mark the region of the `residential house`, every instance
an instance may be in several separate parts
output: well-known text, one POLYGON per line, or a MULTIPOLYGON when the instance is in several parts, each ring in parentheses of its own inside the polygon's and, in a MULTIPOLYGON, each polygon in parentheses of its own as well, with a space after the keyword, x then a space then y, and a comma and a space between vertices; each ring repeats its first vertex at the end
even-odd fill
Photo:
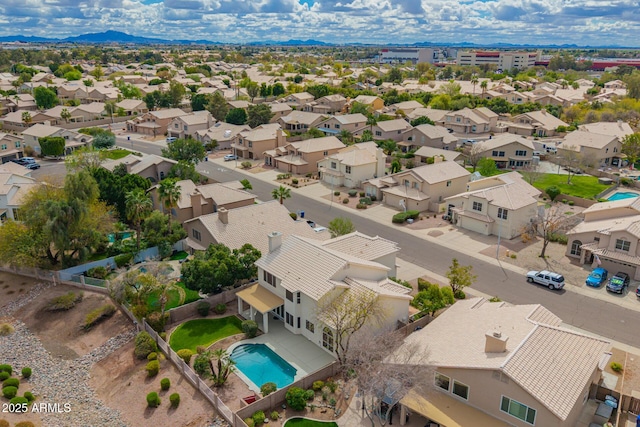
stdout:
POLYGON ((150 135, 154 137, 166 134, 170 123, 174 118, 183 116, 187 114, 182 109, 175 108, 153 111, 140 115, 126 122, 128 132, 136 133, 146 135, 150 135))
MULTIPOLYGON (((101 120, 108 117, 105 110, 105 104, 102 102, 93 102, 86 104, 82 104, 73 110, 74 116, 80 117, 80 121, 84 122, 88 121, 101 120)), ((116 115, 117 111, 113 113, 116 115)))
POLYGON ((23 144, 32 147, 38 155, 41 153, 39 138, 48 137, 61 137, 65 139, 65 155, 69 154, 76 149, 90 145, 93 140, 92 136, 79 133, 73 130, 40 124, 37 124, 26 129, 22 132, 23 140, 23 144))
POLYGON ((61 101, 70 100, 78 100, 82 102, 83 100, 87 99, 89 95, 88 92, 89 87, 86 86, 77 82, 71 82, 61 85, 57 87, 57 96, 61 101))
POLYGON ((344 235, 341 241, 324 243, 317 240, 294 235, 284 239, 281 232, 272 232, 268 234, 269 242, 268 251, 256 262, 259 282, 252 287, 237 293, 239 313, 248 313, 251 319, 260 320, 263 331, 268 334, 269 321, 282 321, 287 331, 304 336, 328 353, 335 356, 336 348, 336 325, 322 313, 322 307, 327 304, 335 305, 346 304, 354 298, 372 298, 385 308, 385 314, 375 319, 381 328, 395 328, 398 322, 408 320, 409 289, 387 278, 390 272, 389 267, 369 259, 377 257, 376 249, 394 258, 398 249, 394 243, 381 239, 367 241, 372 247, 357 250, 363 239, 359 234, 344 235), (257 312, 261 314, 261 319, 256 316, 257 312), (249 306, 249 310, 245 310, 245 304, 249 306), (354 238, 352 244, 347 241, 354 238))
MULTIPOLYGON (((405 119, 395 119, 391 120, 380 121, 370 127, 374 140, 385 140, 390 139, 398 142, 403 139, 403 133, 412 128, 412 127, 405 119)), ((360 136, 364 131, 369 129, 369 127, 364 127, 353 133, 360 136)))
POLYGON ((0 118, 0 122, 3 130, 11 130, 20 132, 36 124, 58 125, 61 120, 59 116, 53 117, 42 111, 32 111, 16 110, 18 111, 11 112, 0 118), (23 120, 23 113, 28 112, 31 119, 29 123, 25 123, 23 120))
POLYGON ((497 167, 501 169, 506 168, 521 168, 530 165, 532 161, 533 153, 535 149, 533 141, 526 139, 521 136, 505 133, 477 143, 480 144, 476 148, 479 156, 489 158, 495 161, 497 167))
POLYGON ((317 129, 322 131, 328 135, 339 135, 342 131, 346 131, 352 134, 366 126, 367 122, 367 117, 360 113, 355 114, 348 114, 331 116, 331 117, 321 122, 317 125, 317 129))
POLYGON ((416 150, 414 154, 414 159, 415 165, 428 164, 440 161, 463 162, 464 158, 463 154, 459 151, 453 150, 436 148, 429 146, 423 146, 416 150))
POLYGON ((236 142, 231 142, 231 147, 236 155, 240 158, 245 159, 254 159, 258 160, 264 158, 264 151, 273 150, 286 144, 286 140, 279 123, 261 125, 253 129, 240 132, 236 142))
POLYGON ((314 101, 315 97, 311 94, 307 92, 302 92, 298 93, 293 93, 284 98, 284 102, 294 109, 298 110, 304 107, 305 105, 314 101))
POLYGON ((318 161, 319 178, 325 183, 334 187, 338 187, 359 188, 364 181, 384 176, 386 156, 380 148, 373 142, 363 142, 340 149, 337 153, 329 155, 323 159, 318 161))
POLYGON ((626 83, 620 80, 614 80, 608 82, 604 84, 604 88, 607 89, 626 89, 627 86, 626 83))
POLYGON ((216 149, 220 150, 231 149, 231 144, 236 143, 241 132, 251 130, 250 126, 246 125, 236 125, 224 122, 217 122, 212 126, 205 130, 199 130, 195 132, 195 139, 206 145, 215 141, 217 144, 216 149))
POLYGON ((452 222, 461 228, 486 235, 496 235, 506 239, 511 239, 521 235, 524 227, 530 224, 530 220, 537 215, 537 207, 538 197, 541 192, 526 182, 521 174, 516 172, 470 181, 467 185, 467 191, 447 198, 447 214, 452 222))
POLYGON ((449 110, 445 110, 435 109, 422 107, 415 109, 409 113, 406 113, 406 119, 413 120, 422 117, 427 117, 435 123, 444 123, 444 116, 450 112, 449 110))
POLYGON ((446 150, 454 150, 457 148, 458 138, 453 135, 445 128, 441 126, 436 126, 429 124, 424 124, 410 128, 402 133, 402 140, 398 145, 405 151, 414 150, 421 147, 429 147, 446 150))
POLYGON ((322 97, 308 103, 301 108, 305 111, 313 112, 315 113, 325 115, 333 114, 343 112, 345 108, 347 101, 345 97, 340 94, 334 94, 322 97))
MULTIPOLYGON (((518 126, 526 128, 530 132, 525 135, 548 136, 553 136, 557 134, 558 127, 568 127, 569 125, 546 111, 547 110, 541 110, 537 111, 533 111, 514 116, 511 121, 518 126)), ((516 132, 511 132, 511 128, 508 129, 511 134, 516 132)), ((523 134, 520 131, 519 134, 523 134)))
POLYGON ((247 110, 249 106, 254 105, 250 102, 245 100, 231 100, 233 101, 228 101, 227 104, 231 109, 242 109, 247 110))
POLYGON ((465 191, 471 173, 457 163, 444 161, 425 165, 403 171, 390 175, 369 180, 363 183, 364 192, 368 195, 374 195, 388 206, 401 210, 411 210, 440 212, 446 198, 465 191))
POLYGON ((559 156, 568 159, 576 157, 575 153, 580 153, 582 163, 595 167, 609 165, 616 165, 620 164, 622 157, 620 139, 615 135, 594 133, 586 131, 577 130, 569 133, 564 137, 562 143, 557 147, 559 156))
POLYGON ((388 114, 394 114, 392 115, 399 114, 405 116, 409 115, 417 109, 424 108, 424 104, 414 100, 406 101, 390 105, 384 111, 388 114))
POLYGON ((229 210, 221 207, 218 212, 199 216, 182 224, 187 232, 186 244, 193 250, 205 250, 212 244, 223 244, 231 249, 240 249, 245 243, 249 243, 264 254, 268 253, 269 248, 267 234, 275 230, 279 230, 285 240, 293 235, 322 240, 330 238, 328 231, 316 231, 304 221, 293 221, 288 210, 275 199, 264 203, 254 204, 229 210))
POLYGON ((496 129, 497 125, 498 115, 485 107, 472 109, 466 108, 456 111, 452 111, 444 115, 442 122, 435 122, 438 124, 452 130, 457 133, 464 134, 479 134, 491 132, 496 129))
MULTIPOLYGON (((254 204, 256 196, 243 190, 243 186, 237 181, 200 185, 196 185, 192 180, 179 180, 175 185, 181 189, 181 195, 176 207, 172 209, 172 215, 174 219, 182 224, 187 221, 200 216, 217 212, 219 208, 224 208, 228 210, 254 204)), ((158 195, 159 184, 150 188, 148 191, 154 204, 154 209, 164 211, 164 206, 158 195)))
POLYGON ((144 114, 149 111, 144 101, 136 99, 125 99, 115 104, 117 109, 118 110, 123 109, 126 116, 135 116, 144 114))
POLYGON ((316 126, 327 118, 321 114, 295 110, 285 116, 280 117, 277 121, 283 129, 293 133, 303 133, 316 126))
POLYGON ((412 412, 412 417, 421 416, 440 425, 451 427, 543 426, 548 427, 575 426, 588 400, 591 386, 598 383, 611 355, 609 342, 563 328, 561 319, 539 304, 513 305, 506 303, 491 303, 483 298, 471 298, 454 304, 422 329, 409 335, 398 352, 411 352, 407 364, 415 367, 422 377, 416 379, 417 386, 401 399, 400 424, 404 424, 407 409, 412 412))
POLYGON ((209 129, 215 122, 215 120, 209 111, 204 110, 202 111, 197 111, 181 116, 173 118, 169 124, 167 130, 167 135, 172 137, 183 138, 191 138, 195 139, 195 135, 197 131, 201 131, 209 129))
POLYGON ((101 166, 108 170, 113 171, 117 165, 122 164, 126 165, 127 173, 136 174, 147 179, 152 183, 157 183, 168 177, 169 172, 172 167, 178 163, 174 160, 151 154, 140 157, 132 155, 116 160, 108 160, 103 162, 101 166))
POLYGON ((29 170, 19 165, 13 164, 0 165, 0 223, 4 223, 7 219, 20 220, 19 210, 23 202, 25 196, 32 190, 40 185, 35 179, 28 176, 29 170), (18 167, 22 169, 17 171, 18 167))
POLYGON ((95 102, 117 102, 121 94, 118 88, 114 87, 98 86, 88 88, 88 96, 82 100, 87 103, 95 102))
POLYGON ((614 135, 622 142, 625 137, 634 133, 634 132, 629 123, 619 120, 615 122, 598 122, 585 124, 578 126, 578 130, 583 131, 606 135, 614 135))
POLYGON ((622 271, 627 273, 635 280, 640 280, 640 198, 630 198, 619 200, 594 204, 583 211, 584 220, 567 233, 568 241, 566 252, 566 256, 579 259, 581 264, 594 264, 594 261, 599 260, 599 265, 611 271, 622 271))
POLYGON ((367 106, 370 112, 384 109, 384 101, 380 97, 368 95, 359 95, 351 101, 351 106, 353 106, 353 103, 358 103, 367 106))
POLYGON ((23 137, 21 136, 0 132, 0 164, 4 164, 18 158, 23 157, 23 137))
POLYGON ((276 102, 268 104, 271 110, 272 116, 269 123, 275 123, 282 117, 287 115, 293 111, 293 110, 288 104, 279 102, 276 102))
POLYGON ((273 167, 281 171, 298 175, 304 175, 318 171, 318 161, 326 157, 336 153, 346 146, 334 136, 326 136, 328 137, 314 138, 296 142, 292 142, 272 150, 268 150, 264 152, 265 164, 273 167))

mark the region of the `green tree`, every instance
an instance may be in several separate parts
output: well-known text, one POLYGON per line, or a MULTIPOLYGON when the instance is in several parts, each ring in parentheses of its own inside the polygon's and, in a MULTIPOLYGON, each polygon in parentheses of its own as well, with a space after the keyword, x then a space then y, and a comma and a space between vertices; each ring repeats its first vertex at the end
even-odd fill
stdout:
POLYGON ((489 177, 495 175, 498 171, 495 161, 491 158, 483 157, 478 162, 477 166, 479 171, 481 175, 485 177, 489 177))
POLYGON ((341 217, 337 217, 330 221, 328 225, 329 230, 332 238, 333 238, 351 233, 355 231, 355 227, 352 222, 349 218, 341 217))
POLYGON ((372 132, 368 129, 364 129, 366 130, 363 130, 360 140, 362 142, 373 141, 373 136, 372 132))
POLYGON ((251 190, 253 189, 251 184, 249 180, 247 179, 243 179, 239 182, 242 184, 244 190, 251 190))
POLYGON ((253 128, 254 128, 260 125, 269 123, 274 114, 271 111, 271 107, 267 104, 260 104, 258 105, 252 105, 248 107, 247 119, 246 124, 253 128))
POLYGON ((161 181, 158 188, 158 196, 166 212, 167 216, 168 233, 171 234, 172 218, 172 211, 179 201, 181 194, 181 188, 177 184, 177 180, 174 178, 169 178, 161 181))
POLYGON ((561 193, 561 191, 558 187, 554 186, 552 186, 545 189, 545 192, 550 199, 551 202, 553 202, 557 196, 561 193))
POLYGON ((32 117, 29 111, 23 111, 21 115, 22 121, 25 125, 27 128, 32 121, 32 117))
POLYGON ((339 135, 339 138, 343 144, 348 145, 346 146, 354 144, 354 139, 353 134, 349 131, 345 129, 342 129, 339 135))
POLYGON ((98 64, 95 67, 90 73, 96 80, 100 81, 100 79, 104 76, 104 72, 102 66, 98 64))
POLYGON ((390 167, 390 173, 394 174, 395 173, 400 172, 402 168, 402 165, 399 159, 396 158, 391 162, 390 167))
POLYGON ((170 106, 175 108, 180 107, 185 96, 186 92, 184 85, 176 81, 170 81, 170 87, 168 93, 169 100, 170 106))
POLYGON ((137 252, 140 252, 141 232, 141 225, 145 218, 149 215, 153 208, 153 204, 149 196, 141 189, 137 189, 126 193, 125 198, 126 211, 127 219, 136 227, 136 244, 137 252))
POLYGON ((364 104, 357 102, 353 102, 350 110, 350 114, 357 114, 359 113, 364 115, 367 116, 370 114, 368 106, 364 104))
POLYGON ((480 82, 480 86, 482 91, 482 95, 484 95, 488 87, 488 81, 486 80, 482 80, 484 81, 480 82))
POLYGON ((401 70, 399 68, 393 67, 385 77, 385 80, 389 82, 397 83, 398 84, 402 82, 403 78, 401 70))
POLYGON ((475 90, 479 80, 477 74, 473 74, 470 81, 473 86, 473 94, 475 97, 475 90))
POLYGON ((637 132, 630 135, 625 136, 622 141, 621 152, 627 156, 629 163, 630 167, 634 166, 640 156, 640 133, 637 132))
POLYGON ((223 95, 219 92, 215 92, 215 93, 207 97, 207 103, 206 108, 212 115, 216 120, 221 121, 225 120, 227 115, 229 112, 229 107, 223 95))
POLYGON ((259 85, 255 82, 251 81, 246 87, 247 92, 250 98, 252 103, 254 99, 259 93, 260 89, 259 85))
POLYGON ((272 88, 272 92, 273 96, 280 96, 286 93, 284 86, 280 82, 276 82, 273 86, 272 88))
POLYGON ((94 137, 92 144, 94 148, 99 149, 107 149, 115 146, 116 142, 116 135, 110 132, 105 132, 99 134, 94 137))
POLYGON ((190 138, 186 138, 184 139, 178 139, 172 142, 167 143, 167 148, 162 148, 162 156, 178 161, 184 161, 195 164, 205 159, 206 151, 202 143, 190 138))
POLYGON ((208 102, 207 95, 203 94, 194 94, 191 98, 191 103, 192 111, 202 111, 206 109, 207 103, 208 102))
POLYGON ((625 78, 625 81, 627 85, 627 96, 636 100, 640 99, 640 72, 634 71, 631 75, 625 78))
POLYGON ((449 281, 449 285, 455 296, 460 294, 464 287, 471 286, 478 276, 472 274, 473 265, 465 266, 460 265, 458 260, 454 258, 450 267, 445 275, 449 281))
POLYGON ((61 110, 60 117, 68 123, 71 117, 72 117, 71 114, 67 108, 64 108, 61 110))
POLYGON ((421 125, 426 124, 435 125, 435 123, 430 118, 425 116, 422 116, 415 119, 410 122, 411 126, 415 127, 421 125))
POLYGON ((63 137, 40 137, 38 139, 41 149, 41 154, 44 156, 52 156, 57 157, 62 156, 65 152, 65 148, 66 142, 63 137))
POLYGON ((143 237, 150 247, 157 246, 160 248, 168 248, 170 253, 171 246, 180 240, 186 237, 186 233, 184 229, 178 221, 172 220, 171 231, 170 233, 168 225, 165 215, 161 212, 154 210, 145 220, 143 224, 143 237))
POLYGON ((290 189, 283 186, 279 186, 278 188, 273 189, 272 194, 273 199, 279 200, 280 204, 283 204, 284 200, 290 198, 291 196, 291 191, 290 189))
POLYGON ((211 378, 215 387, 220 387, 224 385, 229 375, 235 371, 235 362, 230 357, 229 353, 224 349, 217 349, 211 352, 211 357, 209 360, 211 371, 211 378))
POLYGON ((231 108, 227 114, 224 120, 225 122, 237 125, 242 125, 246 123, 247 119, 247 112, 242 108, 231 108))
POLYGON ((34 89, 33 94, 37 107, 41 109, 48 109, 58 105, 59 101, 56 94, 53 90, 43 86, 39 86, 34 89))
POLYGON ((202 178, 200 174, 196 171, 194 164, 183 160, 179 160, 177 164, 173 165, 169 171, 168 176, 170 178, 175 178, 179 180, 190 180, 195 183, 199 183, 202 178))

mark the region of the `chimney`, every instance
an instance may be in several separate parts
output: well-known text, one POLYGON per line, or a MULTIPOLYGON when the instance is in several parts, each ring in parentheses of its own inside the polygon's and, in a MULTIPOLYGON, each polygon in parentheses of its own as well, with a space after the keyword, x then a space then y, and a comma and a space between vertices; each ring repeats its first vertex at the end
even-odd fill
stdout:
POLYGON ((506 347, 508 339, 506 335, 503 336, 501 332, 497 330, 493 330, 486 333, 485 335, 486 339, 485 346, 485 353, 502 353, 506 351, 506 347))
POLYGON ((284 146, 286 144, 286 140, 284 136, 284 134, 281 128, 278 128, 276 131, 276 147, 284 146))
POLYGON ((222 207, 218 209, 218 217, 220 221, 224 224, 228 224, 228 211, 226 208, 222 207))
POLYGON ((194 192, 190 194, 190 197, 192 209, 192 213, 194 218, 202 215, 202 211, 201 198, 200 193, 194 191, 194 192))
POLYGON ((268 238, 269 250, 270 253, 274 251, 280 247, 282 243, 282 233, 280 232, 275 231, 268 234, 268 238))

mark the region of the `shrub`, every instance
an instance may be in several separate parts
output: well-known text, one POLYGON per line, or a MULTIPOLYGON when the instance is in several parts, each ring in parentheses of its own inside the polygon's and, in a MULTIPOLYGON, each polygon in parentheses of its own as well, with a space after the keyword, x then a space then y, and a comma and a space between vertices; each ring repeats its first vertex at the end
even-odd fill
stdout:
POLYGON ((621 364, 617 362, 611 362, 610 366, 613 371, 617 373, 619 373, 623 371, 623 368, 621 364))
POLYGON ((329 401, 329 405, 333 407, 335 407, 336 403, 337 403, 335 398, 331 398, 329 401))
POLYGON ((297 220, 298 216, 297 213, 293 212, 290 212, 289 215, 294 221, 297 220))
POLYGON ((24 395, 25 398, 30 402, 34 401, 35 400, 35 396, 30 392, 25 392, 24 395))
POLYGON ((367 209, 367 205, 362 203, 359 203, 356 205, 356 209, 367 209))
POLYGON ((163 378, 160 382, 161 388, 161 390, 165 391, 169 389, 171 384, 170 381, 171 380, 167 378, 163 378))
POLYGON ((222 303, 215 305, 214 312, 215 310, 216 314, 223 314, 226 312, 227 308, 226 304, 222 303))
POLYGON ((3 381, 9 378, 10 376, 8 372, 0 372, 0 381, 3 381))
POLYGON ((252 165, 252 163, 248 161, 245 161, 241 163, 241 167, 244 169, 250 169, 252 165))
POLYGON ((157 352, 152 352, 147 356, 147 360, 150 361, 157 360, 158 358, 157 352))
POLYGON ((23 421, 16 424, 15 423, 15 427, 35 427, 35 426, 32 422, 28 421, 23 421))
POLYGON ((454 294, 455 299, 464 299, 466 298, 466 294, 461 290, 457 290, 454 294))
POLYGON ((11 386, 7 387, 3 387, 2 392, 3 396, 8 399, 11 399, 16 396, 17 392, 17 387, 11 386))
POLYGON ((256 335, 258 330, 258 326, 256 322, 252 320, 246 320, 242 322, 242 330, 247 338, 254 338, 256 335))
POLYGON ((359 196, 362 197, 366 196, 365 195, 365 192, 359 192, 359 196))
POLYGON ((258 426, 263 424, 266 418, 266 417, 263 411, 256 411, 252 416, 252 418, 256 426, 257 425, 258 426))
POLYGON ((13 333, 14 331, 14 329, 12 325, 7 323, 3 323, 1 324, 0 325, 0 336, 7 336, 13 333))
POLYGON ((441 288, 440 289, 440 293, 442 297, 442 299, 446 304, 450 305, 455 303, 455 298, 453 290, 449 287, 443 287, 441 288))
POLYGON ((567 199, 562 199, 562 203, 565 204, 567 204, 568 200, 567 202, 567 199))
POLYGON ((575 202, 573 200, 569 200, 571 201, 568 201, 568 205, 570 206, 574 206, 575 202))
POLYGON ((97 266, 99 267, 90 268, 87 272, 87 276, 98 279, 105 279, 108 273, 106 268, 102 266, 97 266))
POLYGON ((634 181, 633 180, 629 178, 624 178, 624 177, 620 179, 620 184, 622 184, 624 186, 629 187, 627 186, 632 186, 634 181))
POLYGON ((322 391, 322 400, 325 401, 328 399, 328 394, 325 390, 323 393, 322 391))
POLYGON ((22 405, 28 404, 29 402, 27 398, 19 396, 13 397, 15 398, 10 399, 10 404, 17 406, 17 409, 14 407, 15 412, 26 412, 26 408, 22 405))
POLYGON ((69 310, 74 307, 77 303, 81 301, 83 297, 82 291, 77 294, 73 292, 69 292, 69 293, 53 298, 48 302, 45 309, 48 311, 62 311, 69 310))
POLYGON ((298 387, 291 387, 287 392, 285 396, 286 401, 288 406, 294 410, 301 411, 305 409, 306 405, 306 391, 298 387))
POLYGON ((197 354, 201 354, 205 352, 206 351, 206 347, 200 345, 196 347, 196 352, 197 354))
POLYGON ((9 422, 3 419, 0 419, 0 427, 10 427, 10 426, 9 422))
POLYGON ((516 259, 517 258, 517 254, 513 253, 511 255, 510 253, 510 257, 513 259, 516 259))
POLYGON ((332 392, 330 393, 335 393, 338 387, 338 385, 336 382, 332 381, 327 381, 326 385, 329 389, 332 392))
POLYGON ((276 411, 272 411, 270 415, 271 420, 274 421, 278 420, 279 418, 279 413, 276 411))
POLYGON ((314 399, 315 395, 315 393, 313 389, 309 389, 305 391, 305 395, 304 396, 307 401, 310 401, 314 399))
POLYGON ((159 406, 161 402, 161 400, 157 392, 150 392, 146 397, 148 407, 155 408, 159 406))
POLYGON ((6 387, 12 386, 18 388, 20 384, 20 383, 19 379, 15 378, 9 378, 3 381, 3 388, 6 387))
POLYGON ((340 196, 341 192, 340 194, 340 191, 334 191, 334 196, 340 196))
POLYGON ((373 204, 372 203, 371 199, 368 197, 362 197, 364 198, 360 198, 359 202, 362 204, 369 205, 373 204))
POLYGON ((245 418, 244 421, 247 426, 248 427, 255 427, 255 423, 253 419, 251 418, 245 418))
POLYGON ((189 349, 182 349, 177 352, 177 355, 188 365, 190 362, 192 355, 193 357, 193 352, 189 349))
POLYGON ((324 381, 319 380, 314 382, 313 381, 312 389, 315 391, 320 391, 325 385, 324 381))
POLYGON ((491 298, 490 297, 489 302, 499 302, 503 301, 497 296, 495 296, 491 298))
POLYGON ((22 377, 26 379, 27 378, 29 378, 32 374, 32 369, 28 367, 23 367, 21 371, 22 377))
POLYGON ((133 254, 128 253, 130 254, 121 254, 114 257, 114 260, 118 268, 122 268, 129 264, 133 259, 133 254))
POLYGON ((172 393, 169 398, 171 405, 171 406, 175 408, 179 406, 180 401, 180 397, 179 393, 172 393))
POLYGON ((105 319, 109 318, 115 314, 116 310, 115 306, 110 304, 106 304, 92 311, 86 315, 84 326, 84 330, 88 330, 105 319))
POLYGON ((167 336, 166 332, 163 331, 158 334, 161 339, 165 341, 166 341, 167 336))
POLYGON ((153 352, 157 352, 158 348, 156 343, 149 333, 143 331, 137 334, 135 342, 135 348, 134 353, 138 359, 145 359, 149 354, 153 352))
POLYGON ((270 394, 276 391, 277 390, 277 386, 275 383, 271 382, 266 382, 268 383, 263 384, 260 389, 262 396, 265 397, 270 394))
POLYGON ((197 374, 204 378, 206 378, 211 375, 211 369, 209 361, 209 356, 207 352, 200 354, 196 357, 194 361, 193 368, 197 374))
POLYGON ((545 193, 549 196, 549 199, 553 202, 554 200, 561 192, 559 188, 555 186, 552 186, 545 189, 545 193))
POLYGON ((343 204, 347 204, 349 203, 349 199, 347 198, 343 199, 342 202, 343 204))
POLYGON ((208 315, 210 308, 211 304, 205 301, 204 301, 197 303, 196 309, 199 315, 205 317, 208 315))
POLYGON ((377 200, 377 197, 374 195, 370 195, 369 197, 371 200, 373 202, 377 200))
POLYGON ((307 173, 305 176, 308 178, 312 178, 313 176, 313 174, 311 173, 307 173))
POLYGON ((155 331, 159 333, 164 331, 165 326, 168 321, 170 316, 168 312, 163 315, 161 312, 154 312, 149 314, 146 320, 149 325, 155 331))
POLYGON ((358 191, 356 190, 349 190, 348 193, 349 197, 356 197, 358 193, 358 191))
POLYGON ((0 364, 0 372, 7 372, 10 376, 12 373, 12 366, 8 364, 0 364))
POLYGON ((158 360, 152 360, 147 363, 145 369, 147 372, 149 377, 152 377, 157 375, 159 371, 160 367, 159 362, 158 360))
POLYGON ((298 184, 299 180, 298 182, 298 179, 294 178, 291 180, 292 184, 298 184))

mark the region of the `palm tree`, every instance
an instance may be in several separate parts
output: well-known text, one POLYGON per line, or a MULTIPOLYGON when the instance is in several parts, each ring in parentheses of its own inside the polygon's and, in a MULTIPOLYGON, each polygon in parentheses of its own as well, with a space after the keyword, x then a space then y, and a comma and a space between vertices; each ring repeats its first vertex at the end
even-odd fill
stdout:
POLYGON ((389 139, 391 140, 386 140, 381 142, 380 146, 383 150, 384 154, 389 155, 390 155, 395 151, 397 150, 397 145, 396 141, 389 139))
POLYGON ((177 205, 178 200, 180 199, 181 193, 181 188, 177 184, 177 179, 168 178, 161 181, 159 187, 158 191, 159 199, 162 201, 163 205, 167 212, 168 220, 168 234, 171 235, 171 212, 173 207, 177 205))
POLYGON ((213 385, 217 387, 224 385, 230 373, 232 373, 235 369, 235 363, 225 349, 217 349, 212 352, 209 361, 212 373, 213 385), (217 369, 214 365, 213 359, 216 361, 217 369))
POLYGON ((478 78, 476 74, 473 74, 471 78, 471 82, 473 86, 473 94, 475 97, 475 90, 476 86, 478 83, 478 78))
POLYGON ((276 188, 272 191, 272 195, 273 199, 278 199, 281 205, 282 203, 283 205, 284 200, 290 198, 291 196, 291 191, 290 189, 283 186, 278 186, 280 187, 276 188))
POLYGON ((127 218, 135 225, 137 236, 137 251, 140 252, 141 230, 141 223, 149 214, 153 210, 153 205, 152 201, 142 189, 137 189, 126 193, 125 197, 125 206, 127 218))
POLYGON ((105 112, 110 115, 111 121, 113 124, 113 115, 116 110, 115 102, 111 101, 109 101, 105 103, 105 112))
POLYGON ((480 82, 480 86, 482 90, 482 95, 484 95, 487 89, 488 85, 488 84, 487 80, 482 80, 484 81, 480 82))
POLYGON ((60 117, 63 119, 68 123, 70 118, 71 118, 71 114, 67 108, 64 108, 61 110, 60 117))
POLYGON ((31 114, 27 111, 24 111, 22 114, 22 120, 25 125, 27 128, 32 121, 32 117, 31 114))
POLYGON ((353 142, 353 136, 351 132, 345 129, 343 129, 340 133, 340 140, 346 145, 351 145, 353 142))

